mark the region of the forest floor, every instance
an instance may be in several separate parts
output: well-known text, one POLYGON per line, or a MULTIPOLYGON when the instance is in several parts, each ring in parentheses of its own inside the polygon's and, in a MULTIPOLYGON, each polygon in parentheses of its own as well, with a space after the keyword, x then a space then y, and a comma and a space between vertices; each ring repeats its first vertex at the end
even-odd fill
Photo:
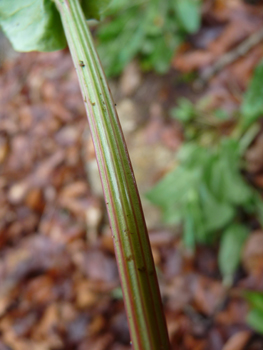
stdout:
MULTIPOLYGON (((112 240, 101 191, 93 148, 89 133, 85 112, 74 68, 68 50, 59 52, 18 54, 3 60, 0 69, 0 302, 0 350, 74 350, 130 350, 130 338, 120 288, 112 240)), ((208 4, 204 7, 202 29, 184 44, 174 58, 170 71, 163 77, 153 73, 142 73, 136 61, 127 66, 121 77, 110 84, 123 127, 143 202, 155 261, 157 268, 172 348, 178 350, 263 350, 263 337, 251 330, 246 323, 248 308, 241 291, 247 288, 263 291, 263 232, 259 231, 251 234, 243 253, 242 264, 235 277, 234 287, 227 289, 223 286, 217 263, 217 247, 198 246, 193 255, 183 248, 179 229, 166 228, 162 223, 159 211, 147 202, 143 194, 174 165, 176 153, 185 137, 181 124, 169 117, 169 110, 176 105, 177 99, 183 96, 195 101, 201 97, 208 97, 211 105, 230 111, 238 107, 254 68, 263 57, 263 44, 259 32, 263 30, 263 5, 246 5, 241 1, 216 1, 216 7, 208 4), (244 42, 248 43, 247 53, 237 56, 235 49, 244 42), (225 65, 225 55, 230 52, 233 62, 225 65), (197 78, 188 83, 186 77, 194 71, 197 78)), ((250 180, 263 190, 263 142, 259 135, 250 152, 251 167, 250 180)))

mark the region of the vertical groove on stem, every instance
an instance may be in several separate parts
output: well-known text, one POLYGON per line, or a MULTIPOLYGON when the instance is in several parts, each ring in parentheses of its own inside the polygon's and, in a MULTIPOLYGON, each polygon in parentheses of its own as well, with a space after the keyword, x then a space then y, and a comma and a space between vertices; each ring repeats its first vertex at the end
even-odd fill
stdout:
POLYGON ((167 331, 156 274, 140 200, 128 153, 112 97, 102 68, 80 5, 79 0, 54 0, 60 13, 74 64, 76 68, 87 113, 105 197, 114 242, 115 250, 131 336, 134 350, 169 350, 169 344, 167 331))

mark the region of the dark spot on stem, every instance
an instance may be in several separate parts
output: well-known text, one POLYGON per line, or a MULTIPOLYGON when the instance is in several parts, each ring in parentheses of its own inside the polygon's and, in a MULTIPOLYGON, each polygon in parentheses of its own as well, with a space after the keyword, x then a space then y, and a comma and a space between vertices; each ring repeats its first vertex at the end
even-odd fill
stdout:
POLYGON ((138 267, 138 270, 141 272, 145 272, 146 270, 146 269, 143 265, 142 267, 138 267))
POLYGON ((85 65, 83 61, 81 59, 79 62, 80 67, 85 67, 85 65))

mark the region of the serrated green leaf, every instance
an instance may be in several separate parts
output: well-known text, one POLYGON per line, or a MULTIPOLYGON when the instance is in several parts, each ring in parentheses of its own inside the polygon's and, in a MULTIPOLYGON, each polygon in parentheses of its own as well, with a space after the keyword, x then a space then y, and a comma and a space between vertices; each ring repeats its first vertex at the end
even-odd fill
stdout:
POLYGON ((240 224, 233 224, 225 230, 221 239, 218 259, 219 265, 220 270, 223 276, 224 282, 228 285, 232 284, 234 274, 240 262, 242 249, 249 232, 247 228, 240 224))
POLYGON ((175 7, 176 13, 183 29, 190 33, 194 33, 195 32, 199 29, 200 25, 200 17, 201 19, 200 12, 201 14, 200 7, 200 2, 197 0, 176 0, 174 4, 175 4, 175 7))
POLYGON ((66 42, 60 16, 53 2, 49 0, 0 0, 0 25, 12 44, 15 50, 20 51, 50 51, 62 49, 66 46, 66 42))
POLYGON ((257 309, 254 309, 250 311, 247 317, 247 321, 250 327, 259 332, 263 334, 263 312, 257 309))
POLYGON ((254 72, 252 79, 246 92, 244 96, 244 99, 241 107, 242 119, 244 126, 247 127, 263 114, 263 83, 262 85, 263 77, 263 61, 257 67, 254 72))
POLYGON ((246 291, 244 294, 245 297, 247 301, 248 301, 252 308, 256 309, 262 312, 263 314, 263 294, 262 292, 246 291))

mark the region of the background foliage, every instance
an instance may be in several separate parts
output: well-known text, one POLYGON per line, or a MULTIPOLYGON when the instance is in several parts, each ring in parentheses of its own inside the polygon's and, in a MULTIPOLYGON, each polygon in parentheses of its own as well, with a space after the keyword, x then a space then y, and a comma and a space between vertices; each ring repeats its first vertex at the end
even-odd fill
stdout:
POLYGON ((135 56, 139 58, 141 66, 145 70, 153 69, 160 73, 164 73, 169 69, 171 61, 176 49, 188 33, 192 33, 198 30, 200 25, 201 5, 200 1, 196 0, 186 0, 182 1, 178 0, 171 1, 167 0, 136 0, 131 3, 129 0, 113 0, 105 14, 109 19, 104 22, 99 28, 96 34, 98 39, 98 49, 104 66, 108 75, 112 76, 120 74, 124 68, 135 56))

